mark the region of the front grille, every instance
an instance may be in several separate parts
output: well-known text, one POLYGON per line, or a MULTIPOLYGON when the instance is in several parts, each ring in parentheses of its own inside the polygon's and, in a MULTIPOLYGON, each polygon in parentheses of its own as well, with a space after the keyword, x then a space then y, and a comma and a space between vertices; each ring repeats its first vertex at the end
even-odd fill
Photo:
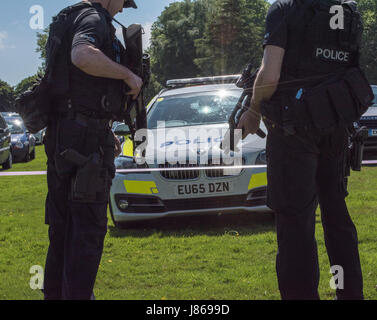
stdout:
POLYGON ((174 165, 168 164, 170 163, 166 163, 164 164, 160 164, 159 167, 160 169, 169 168, 177 168, 177 170, 171 171, 160 171, 161 176, 165 178, 165 179, 176 180, 190 180, 195 179, 199 177, 199 170, 178 170, 181 168, 194 168, 198 166, 199 165, 193 164, 182 164, 178 163, 174 165))
POLYGON ((224 196, 220 197, 200 198, 187 199, 171 200, 165 200, 164 202, 165 206, 168 211, 175 211, 191 209, 207 209, 222 208, 244 206, 246 198, 243 194, 243 196, 224 196))
POLYGON ((377 137, 370 137, 366 140, 365 145, 365 147, 377 147, 377 137))
MULTIPOLYGON (((225 164, 223 160, 222 159, 220 164, 215 163, 214 164, 212 160, 209 160, 209 163, 203 166, 208 167, 212 168, 204 171, 207 177, 212 178, 217 178, 226 176, 224 173, 224 169, 216 169, 216 167, 221 166, 225 167, 230 167, 230 168, 235 165, 233 164, 225 164)), ((246 164, 245 163, 244 159, 242 159, 242 165, 246 164)), ((237 175, 241 174, 244 169, 242 169, 237 175)))
POLYGON ((360 120, 360 124, 361 126, 365 126, 369 129, 376 129, 377 127, 377 120, 360 120))
MULTIPOLYGON (((200 170, 179 170, 181 168, 188 168, 205 167, 209 167, 205 170, 205 175, 210 178, 218 178, 228 176, 224 174, 224 169, 216 169, 216 167, 227 167, 231 168, 235 164, 225 164, 223 160, 221 159, 220 163, 216 163, 215 161, 211 160, 208 161, 208 164, 191 164, 187 163, 183 164, 178 163, 174 165, 167 163, 158 165, 160 169, 169 168, 175 168, 178 170, 170 171, 165 171, 161 170, 160 175, 166 179, 173 180, 192 180, 198 178, 200 174, 200 170)), ((242 165, 245 165, 245 160, 242 158, 242 165)), ((243 169, 236 174, 238 175, 241 174, 243 169)))

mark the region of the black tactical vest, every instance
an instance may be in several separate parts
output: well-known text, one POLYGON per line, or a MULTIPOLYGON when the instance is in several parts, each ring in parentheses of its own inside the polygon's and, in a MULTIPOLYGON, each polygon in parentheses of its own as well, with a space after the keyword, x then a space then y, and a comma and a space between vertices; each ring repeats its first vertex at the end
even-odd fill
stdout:
POLYGON ((296 0, 296 6, 291 9, 297 11, 290 14, 287 22, 288 26, 288 40, 286 52, 282 68, 282 81, 290 81, 300 79, 305 79, 304 83, 311 83, 316 84, 324 76, 344 71, 350 68, 359 66, 359 51, 363 29, 361 17, 354 2, 350 0, 296 0), (341 8, 344 15, 343 23, 335 17, 341 8), (339 6, 336 12, 330 11, 333 6, 339 6), (308 1, 312 2, 310 6, 305 5, 308 1))
POLYGON ((61 42, 60 46, 48 43, 46 48, 47 56, 47 63, 50 70, 49 82, 51 83, 51 92, 54 98, 55 104, 55 112, 59 113, 68 111, 68 106, 73 106, 75 111, 98 118, 112 118, 111 113, 106 110, 103 105, 104 97, 108 94, 109 86, 114 93, 113 87, 117 85, 120 97, 122 94, 121 89, 124 83, 123 81, 91 76, 80 70, 71 63, 71 46, 73 38, 73 26, 76 20, 90 14, 97 13, 106 20, 105 34, 107 35, 103 47, 99 48, 104 54, 114 61, 120 63, 124 48, 115 35, 116 30, 112 24, 112 18, 108 12, 99 4, 95 3, 80 3, 65 9, 54 18, 63 20, 61 24, 53 23, 49 28, 55 33, 50 35, 49 39, 55 39, 54 34, 58 35, 61 42), (58 47, 58 53, 52 54, 52 47, 58 47), (65 30, 64 36, 60 35, 65 30))
MULTIPOLYGON (((112 114, 105 109, 103 104, 104 98, 108 92, 109 87, 113 86, 117 83, 120 91, 124 82, 120 80, 116 80, 91 76, 88 75, 79 70, 70 62, 69 64, 70 78, 70 84, 71 84, 68 96, 72 101, 73 105, 77 111, 89 114, 93 114, 97 117, 104 118, 112 118, 112 114)), ((112 18, 105 9, 94 3, 92 8, 84 9, 84 12, 80 12, 80 14, 91 14, 93 10, 97 11, 100 15, 105 16, 107 23, 106 34, 107 34, 104 46, 100 48, 102 52, 112 60, 120 64, 121 59, 120 56, 123 48, 121 43, 116 38, 115 34, 116 30, 112 24, 112 18)), ((72 49, 69 47, 68 52, 72 49)), ((71 44, 72 34, 70 38, 71 44)), ((121 91, 119 95, 123 94, 121 91)))

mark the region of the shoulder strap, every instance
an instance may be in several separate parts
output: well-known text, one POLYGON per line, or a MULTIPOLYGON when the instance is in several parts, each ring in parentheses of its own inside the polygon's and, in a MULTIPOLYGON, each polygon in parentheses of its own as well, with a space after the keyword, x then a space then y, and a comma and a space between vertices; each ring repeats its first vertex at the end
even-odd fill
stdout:
POLYGON ((85 1, 78 3, 74 5, 67 7, 61 11, 59 12, 58 16, 62 14, 63 15, 69 15, 75 12, 85 8, 89 8, 93 7, 92 3, 88 1, 85 1))

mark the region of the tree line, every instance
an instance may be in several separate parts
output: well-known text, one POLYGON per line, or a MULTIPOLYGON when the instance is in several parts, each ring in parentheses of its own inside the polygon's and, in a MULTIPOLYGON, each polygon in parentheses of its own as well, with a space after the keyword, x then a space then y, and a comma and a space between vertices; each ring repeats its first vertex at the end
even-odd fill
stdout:
MULTIPOLYGON (((151 83, 146 93, 146 99, 149 99, 165 86, 165 82, 169 79, 230 74, 239 73, 246 64, 250 62, 256 67, 259 65, 263 54, 262 49, 266 15, 270 6, 267 0, 186 0, 179 2, 175 2, 166 7, 152 27, 151 35, 151 44, 147 51, 151 56, 151 64, 152 74, 151 83)), ((377 84, 377 29, 377 0, 357 0, 364 22, 364 29, 361 63, 370 81, 377 84)), ((25 79, 13 88, 4 82, 0 82, 0 109, 12 108, 15 96, 27 88, 34 81, 35 75, 25 79)), ((44 66, 45 52, 44 47, 47 39, 48 29, 37 35, 37 48, 44 66)))

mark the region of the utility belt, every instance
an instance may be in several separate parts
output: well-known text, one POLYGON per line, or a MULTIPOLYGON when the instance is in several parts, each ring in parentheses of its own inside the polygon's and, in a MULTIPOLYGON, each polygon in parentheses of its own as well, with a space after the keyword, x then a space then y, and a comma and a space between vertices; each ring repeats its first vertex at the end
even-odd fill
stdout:
POLYGON ((358 121, 363 113, 372 105, 374 97, 371 87, 364 74, 359 68, 353 68, 348 71, 334 76, 314 87, 302 88, 293 91, 288 95, 275 95, 271 101, 262 103, 261 110, 262 115, 268 127, 275 126, 284 130, 285 134, 295 134, 297 128, 311 128, 323 131, 327 131, 336 128, 342 127, 346 128, 358 121))
POLYGON ((102 128, 105 130, 108 128, 110 128, 110 124, 112 120, 108 119, 103 119, 95 117, 93 117, 93 113, 90 113, 90 117, 87 113, 83 114, 83 113, 72 110, 73 111, 62 112, 57 114, 57 118, 60 119, 74 120, 80 123, 85 126, 95 126, 98 128, 102 128))
POLYGON ((74 102, 70 99, 59 99, 54 101, 54 110, 58 118, 59 117, 74 117, 77 113, 89 119, 108 119, 112 118, 110 114, 102 110, 101 110, 99 106, 100 102, 91 104, 97 108, 91 108, 74 102))
POLYGON ((56 114, 56 143, 54 155, 54 162, 56 171, 59 177, 70 179, 71 185, 70 200, 75 202, 92 203, 102 203, 107 202, 112 179, 115 175, 114 156, 115 143, 113 134, 111 130, 109 119, 97 119, 85 114, 76 111, 72 106, 67 112, 61 112, 56 114))

